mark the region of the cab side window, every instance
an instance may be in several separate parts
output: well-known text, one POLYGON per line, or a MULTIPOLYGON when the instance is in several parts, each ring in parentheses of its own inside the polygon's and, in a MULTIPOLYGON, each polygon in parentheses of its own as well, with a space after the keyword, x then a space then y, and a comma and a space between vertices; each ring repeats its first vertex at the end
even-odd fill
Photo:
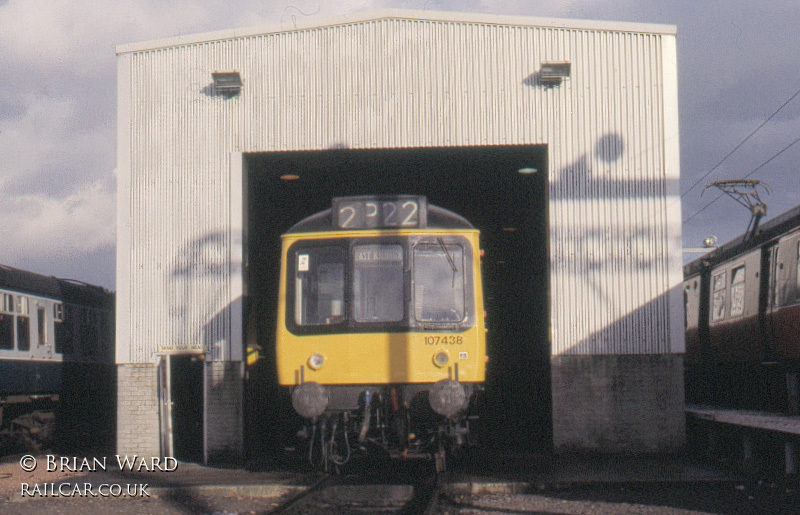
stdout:
POLYGON ((294 321, 297 326, 327 325, 341 323, 345 320, 344 292, 345 270, 345 254, 343 248, 336 246, 329 247, 317 247, 305 249, 297 249, 294 253, 295 265, 294 289, 295 293, 294 306, 294 321))
POLYGON ((465 303, 464 251, 461 245, 440 243, 436 244, 420 244, 414 248, 414 313, 416 321, 425 322, 461 322, 465 317, 465 303))

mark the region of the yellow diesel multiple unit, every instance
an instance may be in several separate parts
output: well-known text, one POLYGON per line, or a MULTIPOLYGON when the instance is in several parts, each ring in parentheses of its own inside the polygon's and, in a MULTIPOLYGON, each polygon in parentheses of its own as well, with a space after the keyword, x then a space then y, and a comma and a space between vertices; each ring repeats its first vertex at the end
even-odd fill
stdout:
POLYGON ((467 413, 484 380, 486 356, 478 232, 464 217, 427 203, 421 196, 335 197, 332 208, 302 220, 283 236, 276 357, 279 383, 292 389, 293 408, 311 424, 309 455, 327 467, 346 462, 357 441, 360 448, 378 446, 400 456, 428 455, 436 458, 440 469, 447 449, 465 442, 469 427, 467 413))

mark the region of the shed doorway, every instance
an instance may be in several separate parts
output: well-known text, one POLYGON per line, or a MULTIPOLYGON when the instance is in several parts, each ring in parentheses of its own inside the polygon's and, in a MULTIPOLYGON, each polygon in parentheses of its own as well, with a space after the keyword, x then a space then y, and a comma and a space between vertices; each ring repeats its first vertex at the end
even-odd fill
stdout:
POLYGON ((485 306, 487 313, 489 363, 481 421, 475 433, 486 448, 538 451, 552 448, 550 384, 548 211, 547 150, 546 145, 526 145, 358 150, 342 148, 318 151, 280 152, 245 154, 246 214, 246 330, 249 346, 259 345, 263 358, 248 368, 245 395, 245 428, 250 456, 281 447, 296 424, 289 399, 276 387, 273 345, 280 252, 280 235, 301 219, 329 207, 333 196, 383 194, 425 194, 429 203, 447 208, 467 218, 481 233, 485 306))
POLYGON ((165 355, 160 359, 158 372, 159 384, 159 397, 161 428, 161 449, 163 456, 173 457, 182 462, 204 463, 204 361, 202 355, 193 354, 165 355))

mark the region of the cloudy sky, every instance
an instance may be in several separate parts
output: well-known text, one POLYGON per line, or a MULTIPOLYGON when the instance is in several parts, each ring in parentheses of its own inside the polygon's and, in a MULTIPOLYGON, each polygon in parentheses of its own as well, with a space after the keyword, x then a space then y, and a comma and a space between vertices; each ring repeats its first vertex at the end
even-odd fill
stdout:
POLYGON ((460 2, 444 0, 341 0, 337 2, 257 0, 0 0, 0 263, 115 288, 115 260, 116 44, 230 28, 288 22, 294 18, 327 16, 389 7, 395 8, 673 24, 678 26, 679 85, 684 246, 698 245, 712 233, 723 243, 744 232, 750 213, 726 197, 715 201, 716 191, 700 192, 710 181, 747 177, 762 180, 770 186, 772 194, 765 196, 770 218, 800 203, 800 142, 800 101, 800 61, 800 3, 796 0, 539 0, 469 0, 460 2))

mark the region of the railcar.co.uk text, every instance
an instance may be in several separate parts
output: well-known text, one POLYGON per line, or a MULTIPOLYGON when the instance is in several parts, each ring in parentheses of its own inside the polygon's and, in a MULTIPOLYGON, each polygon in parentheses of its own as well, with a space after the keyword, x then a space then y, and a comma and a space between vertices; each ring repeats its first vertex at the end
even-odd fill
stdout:
POLYGON ((110 484, 106 483, 98 485, 90 483, 66 483, 21 483, 20 497, 51 497, 55 498, 62 497, 150 497, 147 484, 110 484))
MULTIPOLYGON (((177 459, 170 457, 148 457, 117 455, 110 459, 106 457, 85 458, 45 455, 46 472, 56 472, 85 473, 103 471, 115 466, 121 471, 138 472, 172 472, 178 469, 177 459)), ((136 483, 129 484, 105 483, 98 485, 89 482, 73 483, 67 482, 31 483, 21 483, 20 493, 21 497, 150 497, 147 484, 136 483)), ((43 459, 30 455, 25 455, 20 460, 20 467, 27 472, 35 471, 43 459)))

